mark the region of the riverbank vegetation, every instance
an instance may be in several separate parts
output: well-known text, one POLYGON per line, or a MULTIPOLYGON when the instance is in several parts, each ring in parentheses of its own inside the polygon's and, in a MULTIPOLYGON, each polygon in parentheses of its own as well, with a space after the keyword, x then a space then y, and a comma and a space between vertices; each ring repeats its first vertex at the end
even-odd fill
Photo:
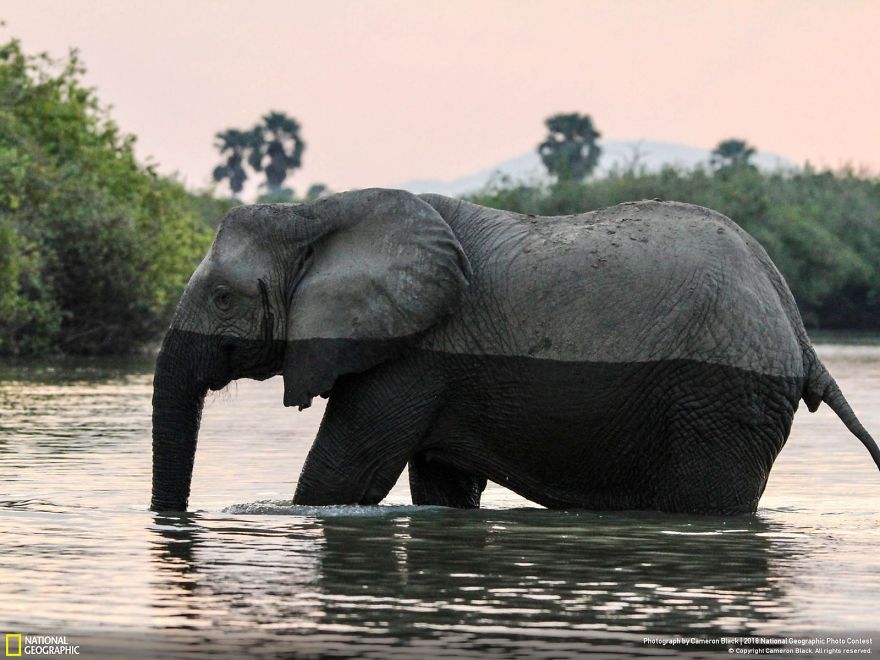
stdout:
MULTIPOLYGON (((238 200, 216 197, 212 191, 194 193, 134 158, 134 137, 123 134, 82 79, 84 69, 74 52, 64 61, 26 54, 15 39, 0 46, 0 355, 71 354, 118 354, 136 351, 155 341, 166 327, 185 282, 209 246, 217 222, 238 200)), ((532 184, 500 179, 470 198, 479 204, 541 215, 566 215, 642 198, 688 201, 724 212, 762 242, 787 279, 811 328, 880 331, 880 178, 849 170, 833 172, 808 168, 766 173, 748 163, 754 149, 740 139, 722 142, 705 168, 646 171, 634 166, 589 179, 600 157, 599 132, 588 115, 555 115, 547 120, 548 136, 538 148, 554 182, 532 184)), ((261 201, 296 201, 292 190, 282 187, 287 174, 300 165, 304 145, 296 121, 280 113, 270 113, 233 148, 226 148, 233 131, 217 134, 224 160, 213 173, 216 180, 227 180, 240 192, 244 164, 267 176, 261 201)), ((304 199, 327 195, 327 187, 315 183, 304 199)))
POLYGON ((138 164, 133 151, 134 138, 123 134, 82 81, 83 69, 75 53, 59 63, 45 55, 27 56, 15 39, 0 47, 0 355, 60 352, 80 354, 129 352, 154 339, 163 329, 185 282, 213 236, 205 215, 214 216, 229 204, 204 195, 190 195, 179 182, 158 175, 152 167, 138 164))

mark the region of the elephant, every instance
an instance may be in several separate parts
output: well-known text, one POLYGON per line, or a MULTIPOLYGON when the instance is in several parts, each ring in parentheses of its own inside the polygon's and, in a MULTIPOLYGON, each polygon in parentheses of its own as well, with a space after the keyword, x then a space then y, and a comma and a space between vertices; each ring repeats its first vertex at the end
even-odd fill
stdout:
POLYGON ((755 512, 774 461, 786 441, 801 398, 812 412, 824 401, 864 445, 880 468, 880 452, 812 347, 788 285, 758 242, 721 213, 684 203, 648 199, 572 216, 542 217, 497 210, 438 195, 387 189, 367 189, 336 194, 306 204, 261 204, 236 207, 223 218, 211 248, 187 284, 157 358, 153 394, 153 511, 186 510, 204 396, 238 378, 284 377, 284 406, 308 407, 316 395, 328 398, 322 422, 296 485, 293 503, 308 505, 377 504, 387 495, 408 463, 413 504, 477 508, 488 479, 546 507, 733 514, 755 512))

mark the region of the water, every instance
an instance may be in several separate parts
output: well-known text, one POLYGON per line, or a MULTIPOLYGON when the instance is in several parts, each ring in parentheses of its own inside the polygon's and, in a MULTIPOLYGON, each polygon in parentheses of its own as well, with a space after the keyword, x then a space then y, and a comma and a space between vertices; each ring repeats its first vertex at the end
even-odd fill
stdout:
MULTIPOLYGON (((281 407, 282 383, 242 381, 208 400, 204 416, 189 516, 158 516, 146 510, 149 497, 151 364, 144 362, 44 364, 1 368, 0 382, 0 632, 63 635, 85 655, 165 657, 316 655, 372 657, 567 657, 588 652, 612 655, 667 655, 677 649, 643 643, 647 636, 714 638, 719 636, 848 637, 880 630, 880 477, 863 447, 825 407, 813 416, 801 407, 789 443, 777 461, 757 516, 723 517, 546 511, 493 484, 487 489, 480 512, 410 506, 405 474, 381 507, 291 507, 295 481, 324 409, 320 404, 302 413, 281 407)), ((823 345, 818 350, 867 427, 880 437, 880 347, 823 345)), ((690 651, 697 656, 719 649, 707 644, 690 651)))

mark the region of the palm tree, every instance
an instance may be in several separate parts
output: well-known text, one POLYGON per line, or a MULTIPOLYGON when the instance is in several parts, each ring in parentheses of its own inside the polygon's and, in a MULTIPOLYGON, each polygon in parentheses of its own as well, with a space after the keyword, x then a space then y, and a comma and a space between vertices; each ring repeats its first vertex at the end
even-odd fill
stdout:
POLYGON ((266 176, 266 184, 270 195, 279 193, 289 172, 301 167, 305 144, 300 134, 300 125, 296 120, 283 113, 273 111, 262 117, 263 123, 252 130, 259 132, 260 141, 250 152, 248 162, 255 171, 264 171, 266 176))
POLYGON ((215 145, 222 155, 228 154, 225 163, 217 166, 213 171, 213 179, 218 182, 228 178, 230 188, 235 195, 240 193, 247 178, 247 174, 242 165, 247 152, 253 152, 262 136, 254 129, 243 131, 236 129, 228 129, 215 135, 217 141, 215 145))
POLYGON ((538 146, 538 152, 549 173, 554 175, 561 181, 582 181, 595 169, 602 151, 596 141, 601 135, 594 127, 590 116, 574 113, 553 115, 545 120, 548 131, 547 139, 538 146))

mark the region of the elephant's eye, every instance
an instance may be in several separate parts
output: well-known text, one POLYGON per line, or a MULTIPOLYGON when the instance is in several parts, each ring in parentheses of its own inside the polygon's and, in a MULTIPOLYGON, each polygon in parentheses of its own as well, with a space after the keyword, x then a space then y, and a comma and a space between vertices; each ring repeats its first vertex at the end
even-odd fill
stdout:
POLYGON ((232 291, 227 287, 220 285, 215 288, 213 296, 213 300, 216 307, 221 310, 224 311, 228 310, 231 306, 232 302, 232 291))

